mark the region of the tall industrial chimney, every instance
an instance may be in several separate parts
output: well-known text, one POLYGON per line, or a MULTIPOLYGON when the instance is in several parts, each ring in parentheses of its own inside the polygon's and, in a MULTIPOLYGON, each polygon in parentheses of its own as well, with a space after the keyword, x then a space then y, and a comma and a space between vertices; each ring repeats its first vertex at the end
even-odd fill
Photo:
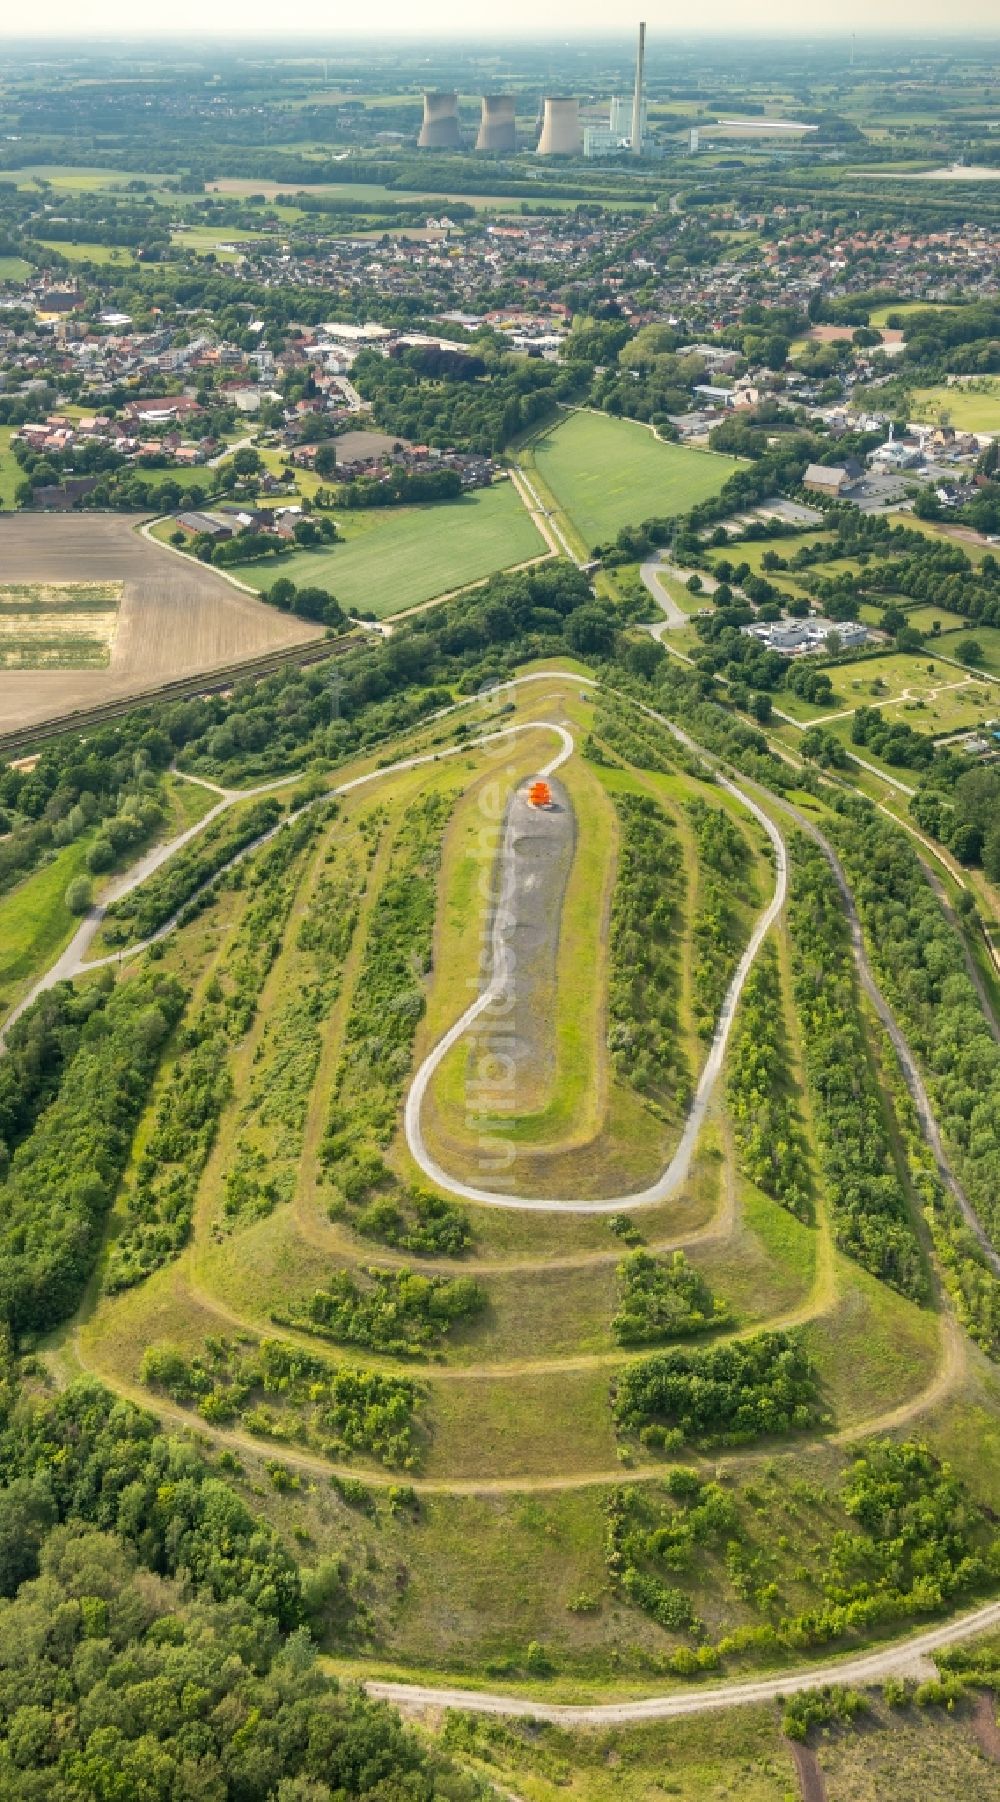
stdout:
POLYGON ((419 149, 457 149, 461 147, 461 140, 458 117, 458 97, 456 93, 434 92, 425 92, 423 99, 424 110, 422 126, 417 141, 419 149))
POLYGON ((634 156, 642 156, 642 105, 644 60, 645 22, 640 22, 639 30, 632 120, 631 151, 634 156))
POLYGON ((544 112, 542 129, 537 148, 537 155, 559 155, 578 156, 583 151, 578 98, 546 96, 544 100, 544 112))
POLYGON ((476 146, 477 151, 500 153, 514 152, 516 148, 515 96, 502 94, 483 96, 481 120, 476 146))

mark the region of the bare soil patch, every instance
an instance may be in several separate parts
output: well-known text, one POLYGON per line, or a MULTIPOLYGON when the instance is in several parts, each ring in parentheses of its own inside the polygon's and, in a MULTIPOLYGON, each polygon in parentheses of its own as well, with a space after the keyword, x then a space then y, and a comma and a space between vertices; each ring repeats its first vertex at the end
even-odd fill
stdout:
POLYGON ((353 430, 343 433, 333 440, 338 462, 347 463, 390 453, 397 444, 407 445, 407 441, 378 431, 353 430))
POLYGON ((827 1790, 824 1776, 814 1751, 805 1744, 795 1741, 788 1741, 789 1747, 796 1770, 802 1802, 827 1802, 827 1790))
MULTIPOLYGON (((140 536, 134 518, 93 514, 48 517, 21 514, 0 516, 0 582, 7 589, 28 588, 41 594, 70 585, 114 585, 122 595, 106 668, 0 668, 0 726, 9 731, 139 693, 179 678, 211 672, 241 660, 321 636, 321 628, 290 618, 235 588, 218 573, 140 536)), ((97 616, 86 609, 88 634, 97 616)))
POLYGON ((985 1756, 993 1762, 1000 1765, 1000 1727, 997 1722, 996 1705, 993 1695, 985 1691, 977 1700, 972 1717, 972 1726, 977 1742, 985 1756))

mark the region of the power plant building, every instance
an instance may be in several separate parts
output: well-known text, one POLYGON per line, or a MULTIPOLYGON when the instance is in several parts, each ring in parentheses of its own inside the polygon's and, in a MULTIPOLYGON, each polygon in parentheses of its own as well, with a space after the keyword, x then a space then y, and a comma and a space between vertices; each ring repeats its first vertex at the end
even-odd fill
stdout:
POLYGON ((461 148, 461 139, 458 115, 458 93, 425 92, 423 99, 423 121, 417 142, 418 148, 451 150, 461 148))
POLYGON ((481 120, 476 145, 476 151, 504 154, 515 152, 516 146, 515 96, 508 94, 483 96, 481 120))
MULTIPOLYGON (((633 120, 634 100, 633 95, 623 97, 616 96, 611 99, 609 120, 610 134, 623 143, 631 144, 633 120)), ((643 97, 641 108, 641 137, 646 138, 648 126, 648 110, 646 101, 643 97)))
POLYGON ((579 102, 577 98, 545 96, 542 127, 536 153, 541 156, 551 155, 580 156, 582 148, 582 139, 579 102))

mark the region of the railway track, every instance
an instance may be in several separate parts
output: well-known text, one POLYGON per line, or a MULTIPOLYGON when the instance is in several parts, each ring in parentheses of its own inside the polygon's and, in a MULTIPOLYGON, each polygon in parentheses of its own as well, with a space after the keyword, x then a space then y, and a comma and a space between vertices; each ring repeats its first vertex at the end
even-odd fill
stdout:
POLYGON ((367 640, 369 634, 361 627, 336 639, 312 641, 291 646, 207 672, 183 678, 88 708, 78 709, 53 719, 7 732, 0 731, 0 759, 23 753, 72 732, 91 730, 142 707, 216 693, 248 679, 260 679, 290 665, 304 667, 334 656, 340 656, 367 640))

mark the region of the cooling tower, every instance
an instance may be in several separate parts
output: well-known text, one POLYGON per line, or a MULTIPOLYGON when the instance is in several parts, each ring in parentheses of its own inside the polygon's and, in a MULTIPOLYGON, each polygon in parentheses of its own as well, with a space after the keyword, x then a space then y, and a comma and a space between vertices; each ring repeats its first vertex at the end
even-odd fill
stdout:
POLYGON ((423 95, 424 110, 423 121, 417 143, 419 148, 430 149, 456 149, 461 147, 461 141, 458 117, 458 97, 456 93, 428 92, 423 95))
POLYGON ((537 147, 537 154, 577 156, 582 153, 582 141, 578 98, 545 97, 542 132, 537 147))
POLYGON ((513 95, 489 95, 482 98, 482 116, 476 146, 477 151, 504 153, 514 152, 516 148, 515 99, 513 95))

